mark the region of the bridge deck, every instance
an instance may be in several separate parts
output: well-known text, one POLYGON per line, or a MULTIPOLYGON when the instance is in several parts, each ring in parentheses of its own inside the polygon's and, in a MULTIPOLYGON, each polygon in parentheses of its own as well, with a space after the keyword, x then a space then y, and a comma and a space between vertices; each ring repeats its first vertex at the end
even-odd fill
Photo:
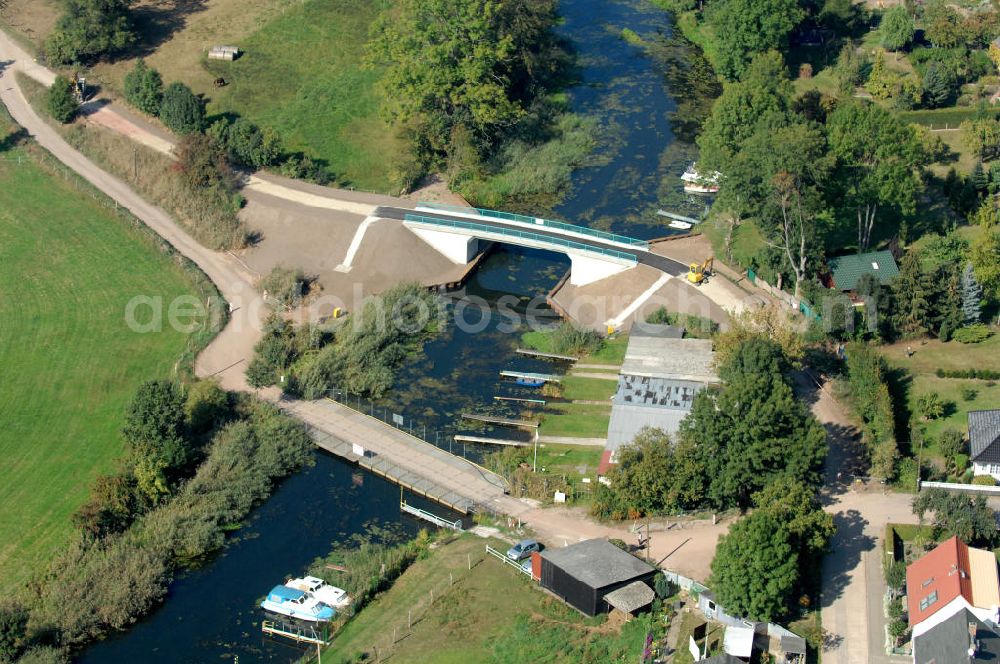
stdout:
POLYGON ((305 422, 310 434, 319 447, 359 465, 416 493, 463 513, 472 511, 476 504, 495 505, 504 494, 504 482, 502 478, 470 462, 371 417, 329 400, 312 401, 282 400, 278 405, 284 410, 305 422), (364 447, 364 456, 354 453, 354 444, 364 447))
MULTIPOLYGON (((650 266, 664 273, 675 276, 687 273, 689 267, 680 262, 638 247, 625 249, 620 245, 603 242, 597 239, 586 239, 568 235, 560 230, 544 226, 530 229, 531 235, 553 238, 553 251, 560 251, 560 244, 569 241, 578 244, 584 244, 610 255, 625 253, 635 256, 638 263, 650 266)), ((511 233, 522 233, 527 232, 523 224, 489 218, 475 219, 476 224, 492 227, 511 233)), ((373 210, 372 215, 380 218, 404 221, 407 215, 415 215, 414 210, 384 206, 378 206, 373 210)), ((421 217, 434 218, 459 224, 468 223, 471 219, 442 212, 422 211, 418 213, 421 217)))

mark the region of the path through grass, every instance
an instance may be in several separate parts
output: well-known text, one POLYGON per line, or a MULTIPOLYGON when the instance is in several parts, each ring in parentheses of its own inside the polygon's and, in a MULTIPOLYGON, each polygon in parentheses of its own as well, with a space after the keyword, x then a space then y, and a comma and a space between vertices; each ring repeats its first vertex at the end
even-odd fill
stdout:
MULTIPOLYGON (((143 334, 132 333, 125 324, 125 306, 134 295, 161 297, 165 303, 194 290, 182 269, 154 247, 149 239, 92 198, 90 191, 51 172, 38 147, 0 149, 0 274, 0 362, 4 377, 0 384, 0 449, 4 481, 0 486, 0 593, 21 585, 33 572, 38 571, 64 543, 71 530, 70 516, 85 498, 94 476, 109 469, 120 450, 119 432, 126 403, 140 381, 171 374, 188 343, 187 336, 172 330, 143 334)), ((0 138, 10 135, 11 125, 0 117, 0 138)))

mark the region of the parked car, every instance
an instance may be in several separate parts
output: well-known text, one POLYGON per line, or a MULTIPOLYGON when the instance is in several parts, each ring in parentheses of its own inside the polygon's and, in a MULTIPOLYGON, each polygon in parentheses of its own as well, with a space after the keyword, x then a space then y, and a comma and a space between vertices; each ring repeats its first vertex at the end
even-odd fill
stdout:
POLYGON ((522 571, 528 574, 532 574, 532 561, 530 557, 522 561, 521 566, 522 571))
POLYGON ((527 539, 519 542, 509 549, 506 553, 507 557, 512 560, 517 561, 530 557, 531 553, 541 550, 541 545, 535 540, 531 539, 527 539))

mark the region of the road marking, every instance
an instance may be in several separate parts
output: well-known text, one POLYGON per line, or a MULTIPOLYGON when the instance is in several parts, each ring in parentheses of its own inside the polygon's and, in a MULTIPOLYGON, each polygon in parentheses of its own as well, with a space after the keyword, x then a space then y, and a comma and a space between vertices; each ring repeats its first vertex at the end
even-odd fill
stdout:
POLYGON ((345 257, 342 263, 334 268, 336 271, 346 273, 352 269, 353 261, 362 243, 368 228, 374 223, 380 220, 380 218, 368 216, 364 220, 359 226, 346 253, 345 257))
POLYGON ((657 281, 638 297, 616 317, 607 321, 606 326, 618 328, 662 287, 673 277, 668 274, 662 274, 657 281))

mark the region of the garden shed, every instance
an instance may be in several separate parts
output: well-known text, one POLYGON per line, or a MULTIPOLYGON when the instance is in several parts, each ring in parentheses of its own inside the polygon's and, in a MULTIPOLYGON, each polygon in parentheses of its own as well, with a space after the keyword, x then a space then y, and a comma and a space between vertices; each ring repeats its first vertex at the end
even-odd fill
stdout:
POLYGON ((539 554, 540 564, 540 582, 542 586, 585 614, 591 616, 607 612, 612 606, 612 600, 621 605, 619 609, 632 607, 627 613, 639 610, 652 601, 652 592, 649 588, 657 571, 653 566, 626 552, 604 539, 592 539, 558 549, 550 549, 539 554), (645 586, 649 592, 644 591, 638 586, 645 586), (620 589, 626 591, 614 595, 620 589))

